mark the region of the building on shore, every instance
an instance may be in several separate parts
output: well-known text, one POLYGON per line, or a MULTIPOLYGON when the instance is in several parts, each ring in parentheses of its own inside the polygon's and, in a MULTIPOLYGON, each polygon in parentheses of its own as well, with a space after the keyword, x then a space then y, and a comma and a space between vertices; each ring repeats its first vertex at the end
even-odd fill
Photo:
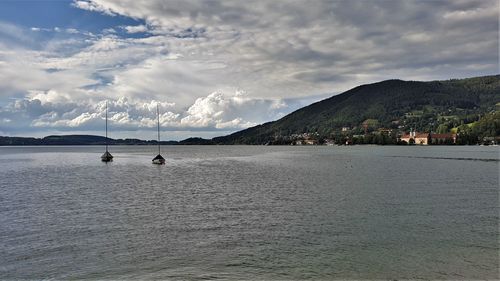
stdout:
POLYGON ((381 128, 377 129, 377 132, 380 134, 391 135, 393 131, 392 129, 386 128, 381 128))
POLYGON ((457 139, 457 134, 448 133, 444 134, 435 134, 423 132, 410 131, 410 134, 405 134, 400 137, 400 141, 404 141, 409 144, 409 143, 413 143, 417 145, 427 145, 434 144, 432 145, 441 144, 455 144, 457 139))
POLYGON ((455 144, 457 139, 457 134, 450 133, 447 133, 443 134, 430 134, 430 143, 433 144, 455 144))
POLYGON ((411 131, 409 132, 411 133, 402 135, 400 138, 401 141, 404 141, 409 144, 412 143, 419 145, 427 145, 429 144, 430 134, 428 133, 426 133, 411 131))

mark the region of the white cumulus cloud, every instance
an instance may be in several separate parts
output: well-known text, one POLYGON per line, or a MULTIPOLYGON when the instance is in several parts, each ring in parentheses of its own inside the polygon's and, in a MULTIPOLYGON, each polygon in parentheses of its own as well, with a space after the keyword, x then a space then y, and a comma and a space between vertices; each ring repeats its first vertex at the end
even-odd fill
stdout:
POLYGON ((122 27, 129 33, 132 33, 147 32, 148 30, 147 26, 143 25, 138 25, 136 26, 126 26, 122 27))

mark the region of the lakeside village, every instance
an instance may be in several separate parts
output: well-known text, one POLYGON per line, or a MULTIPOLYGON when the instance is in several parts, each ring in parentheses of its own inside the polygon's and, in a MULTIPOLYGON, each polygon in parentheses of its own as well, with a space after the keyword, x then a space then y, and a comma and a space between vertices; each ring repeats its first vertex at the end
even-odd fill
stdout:
MULTIPOLYGON (((370 144, 389 145, 393 144, 400 145, 452 145, 457 144, 457 134, 450 133, 446 134, 435 134, 423 132, 418 132, 412 131, 406 134, 400 134, 395 136, 393 130, 389 129, 380 129, 375 132, 372 132, 368 134, 350 134, 346 133, 344 136, 335 138, 320 138, 318 133, 313 133, 293 134, 289 137, 285 136, 277 136, 274 141, 267 144, 312 145, 349 145, 370 144)), ((497 143, 493 137, 491 140, 484 144, 489 145, 489 144, 493 145, 497 143)), ((346 132, 350 129, 344 126, 344 132, 346 132)))
MULTIPOLYGON (((311 133, 293 134, 289 136, 284 136, 276 135, 274 141, 267 142, 266 145, 356 145, 367 144, 390 145, 466 145, 472 143, 459 142, 459 134, 453 133, 449 133, 439 134, 435 133, 410 131, 409 133, 398 133, 391 129, 382 128, 376 131, 366 134, 348 134, 349 129, 346 127, 343 128, 344 135, 330 138, 321 137, 318 133, 311 133)), ((483 140, 477 143, 479 145, 498 145, 500 142, 500 137, 484 137, 483 140)))
POLYGON ((498 145, 500 142, 500 136, 477 136, 456 128, 447 133, 438 133, 422 131, 416 131, 412 129, 408 131, 403 131, 401 127, 396 129, 388 128, 371 128, 364 122, 361 127, 350 127, 346 126, 327 135, 322 135, 317 132, 296 134, 284 135, 278 134, 274 136, 274 140, 267 142, 266 145, 357 145, 366 144, 389 145, 498 145))

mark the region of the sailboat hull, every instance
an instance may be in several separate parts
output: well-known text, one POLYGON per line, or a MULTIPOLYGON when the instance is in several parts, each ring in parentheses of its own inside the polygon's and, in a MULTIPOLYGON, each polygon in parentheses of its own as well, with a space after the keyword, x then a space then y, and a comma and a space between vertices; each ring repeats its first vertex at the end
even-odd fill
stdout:
POLYGON ((155 164, 161 165, 165 164, 165 160, 159 153, 154 159, 153 157, 152 163, 155 164))
POLYGON ((101 156, 101 160, 104 162, 109 162, 113 160, 113 156, 108 152, 107 151, 101 156))
POLYGON ((153 164, 161 165, 165 164, 165 159, 155 159, 153 160, 152 161, 153 164))

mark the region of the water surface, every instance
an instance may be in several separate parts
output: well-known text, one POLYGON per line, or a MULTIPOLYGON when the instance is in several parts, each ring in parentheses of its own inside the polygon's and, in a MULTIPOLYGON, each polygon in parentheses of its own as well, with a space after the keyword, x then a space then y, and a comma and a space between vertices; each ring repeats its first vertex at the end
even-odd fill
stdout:
POLYGON ((150 146, 110 146, 115 161, 107 164, 100 162, 103 147, 0 147, 0 277, 6 279, 81 279, 161 279, 186 280, 226 279, 230 280, 379 279, 498 279, 499 154, 498 147, 393 147, 371 146, 338 147, 204 146, 166 146, 161 149, 168 163, 160 167, 150 164, 157 148, 150 146))

